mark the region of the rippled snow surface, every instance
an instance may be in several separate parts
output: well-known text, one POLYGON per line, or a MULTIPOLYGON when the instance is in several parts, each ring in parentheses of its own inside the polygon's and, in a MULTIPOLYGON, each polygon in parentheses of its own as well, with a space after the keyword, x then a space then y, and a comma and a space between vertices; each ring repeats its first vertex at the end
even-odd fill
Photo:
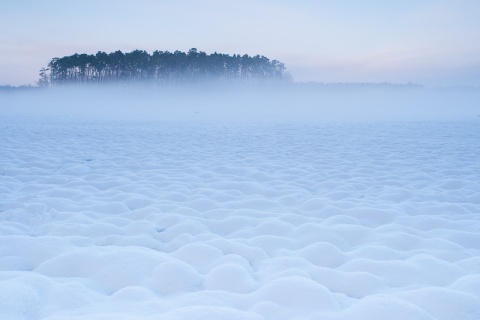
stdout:
POLYGON ((404 320, 480 320, 480 122, 438 122, 347 124, 215 124, 46 120, 3 118, 0 122, 0 319, 92 319, 253 320, 268 319, 369 320, 373 319, 404 320))

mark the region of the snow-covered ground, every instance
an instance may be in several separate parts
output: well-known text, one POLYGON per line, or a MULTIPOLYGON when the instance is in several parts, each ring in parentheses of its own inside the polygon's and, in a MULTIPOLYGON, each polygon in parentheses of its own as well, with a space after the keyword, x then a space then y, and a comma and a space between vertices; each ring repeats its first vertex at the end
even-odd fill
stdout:
POLYGON ((368 320, 375 319, 404 320, 480 320, 480 122, 407 122, 326 124, 300 123, 215 124, 188 122, 83 121, 5 117, 0 119, 0 319, 59 319, 278 320, 368 320))

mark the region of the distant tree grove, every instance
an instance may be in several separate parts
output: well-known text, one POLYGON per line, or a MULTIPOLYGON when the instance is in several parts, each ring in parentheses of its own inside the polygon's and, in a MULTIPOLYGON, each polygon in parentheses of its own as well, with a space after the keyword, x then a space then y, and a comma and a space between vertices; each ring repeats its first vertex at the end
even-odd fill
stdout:
POLYGON ((209 55, 192 47, 187 53, 179 51, 172 52, 166 51, 155 51, 151 54, 139 49, 128 53, 117 51, 111 53, 99 52, 95 54, 76 54, 59 58, 54 58, 49 62, 48 67, 40 70, 39 86, 54 86, 68 84, 107 83, 118 82, 134 83, 141 82, 152 82, 156 84, 180 84, 195 81, 211 80, 218 81, 255 81, 259 80, 270 82, 288 80, 284 64, 276 60, 271 60, 263 56, 233 55, 215 53, 209 55))

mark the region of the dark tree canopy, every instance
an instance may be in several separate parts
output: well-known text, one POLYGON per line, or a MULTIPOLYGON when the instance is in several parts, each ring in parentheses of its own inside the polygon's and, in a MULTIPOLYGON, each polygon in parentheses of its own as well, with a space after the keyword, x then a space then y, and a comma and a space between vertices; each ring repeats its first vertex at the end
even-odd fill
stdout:
POLYGON ((134 83, 147 81, 159 84, 180 84, 195 81, 213 80, 218 81, 265 81, 269 82, 286 80, 288 78, 285 70, 284 64, 276 60, 271 60, 263 56, 233 55, 215 53, 209 55, 192 47, 187 53, 179 51, 172 52, 166 51, 155 51, 151 54, 138 49, 128 53, 117 51, 111 53, 99 52, 95 54, 76 54, 59 58, 54 58, 49 62, 48 67, 40 70, 39 86, 53 85, 92 83, 106 83, 119 82, 134 83))

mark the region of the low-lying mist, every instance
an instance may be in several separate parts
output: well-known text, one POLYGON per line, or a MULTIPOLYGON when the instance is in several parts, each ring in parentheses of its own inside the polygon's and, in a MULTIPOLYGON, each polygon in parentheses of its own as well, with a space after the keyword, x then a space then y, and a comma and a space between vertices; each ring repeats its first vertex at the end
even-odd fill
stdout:
POLYGON ((455 88, 435 89, 418 86, 374 85, 330 85, 308 84, 284 84, 276 86, 269 85, 247 86, 201 86, 158 88, 135 86, 74 86, 0 92, 0 116, 61 117, 84 119, 96 119, 152 121, 276 122, 295 121, 319 122, 408 121, 480 120, 480 88, 455 88))

